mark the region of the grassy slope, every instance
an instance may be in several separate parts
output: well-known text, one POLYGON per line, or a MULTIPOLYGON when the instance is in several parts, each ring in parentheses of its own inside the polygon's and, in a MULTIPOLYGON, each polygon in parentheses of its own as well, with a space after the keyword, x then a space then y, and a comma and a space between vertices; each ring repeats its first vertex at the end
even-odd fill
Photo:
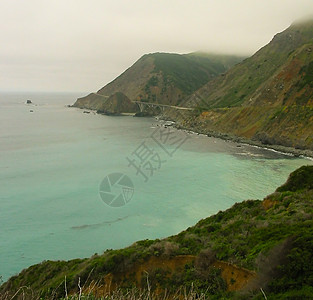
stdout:
POLYGON ((155 67, 154 72, 159 73, 161 72, 166 79, 173 82, 185 95, 189 95, 193 92, 201 87, 211 79, 224 72, 232 66, 244 58, 240 57, 223 55, 212 55, 198 52, 183 55, 160 53, 152 54, 155 60, 155 67))
MULTIPOLYGON (((261 49, 251 57, 246 59, 229 70, 226 74, 222 74, 219 78, 209 83, 197 92, 197 95, 201 97, 204 101, 203 105, 210 107, 220 107, 237 106, 243 104, 250 104, 250 99, 254 98, 256 91, 265 84, 266 81, 272 80, 272 76, 282 71, 287 63, 291 60, 304 45, 308 44, 307 50, 311 46, 313 35, 313 21, 303 24, 294 24, 283 32, 276 35, 270 43, 261 49)), ((297 57, 305 64, 312 60, 312 52, 306 52, 308 57, 297 57)), ((197 99, 191 98, 191 102, 197 99)))
POLYGON ((198 89, 206 83, 207 83, 210 77, 216 75, 211 73, 208 67, 202 61, 208 62, 204 59, 201 59, 197 62, 193 60, 188 58, 188 56, 176 54, 157 53, 151 55, 154 59, 155 69, 154 67, 153 73, 157 74, 162 76, 163 81, 166 81, 165 85, 166 87, 166 83, 174 86, 181 90, 184 94, 189 95, 193 92, 198 89))
POLYGON ((209 71, 210 69, 210 73, 217 75, 222 73, 226 71, 235 65, 243 61, 244 57, 240 56, 228 55, 224 55, 214 54, 203 52, 195 52, 184 55, 186 56, 186 57, 199 63, 205 66, 209 71))
MULTIPOLYGON (((276 35, 268 45, 259 50, 256 54, 233 67, 225 74, 210 82, 191 96, 188 101, 189 105, 199 107, 200 111, 209 111, 197 117, 195 122, 199 122, 198 126, 208 129, 252 139, 260 140, 265 144, 273 144, 313 150, 313 141, 312 137, 313 127, 313 40, 313 21, 305 23, 295 24, 282 33, 276 35)), ((189 122, 194 122, 194 117, 189 122)))
POLYGON ((260 201, 251 200, 236 204, 229 209, 203 220, 179 234, 163 240, 148 240, 140 241, 127 248, 119 250, 110 250, 101 255, 95 255, 89 259, 53 262, 49 261, 30 267, 11 279, 1 287, 2 293, 7 290, 12 292, 24 285, 30 286, 34 291, 50 295, 53 290, 59 296, 64 295, 64 279, 66 275, 68 290, 76 291, 78 279, 87 286, 92 280, 102 284, 108 283, 105 278, 110 274, 110 285, 129 287, 135 285, 146 288, 146 270, 148 270, 150 283, 153 289, 157 287, 174 291, 183 286, 189 288, 193 287, 194 291, 219 298, 224 297, 235 297, 263 299, 259 289, 262 288, 271 299, 283 299, 289 295, 293 299, 302 299, 306 297, 313 297, 313 268, 311 264, 313 257, 313 166, 306 166, 299 169, 292 173, 286 184, 277 189, 275 193, 260 201), (237 288, 241 292, 234 293, 237 288))
MULTIPOLYGON (((243 59, 239 57, 220 55, 209 55, 201 53, 193 53, 186 55, 163 53, 146 54, 114 80, 98 91, 97 93, 105 96, 109 96, 117 92, 122 92, 132 100, 138 100, 168 104, 177 104, 183 99, 191 94, 219 74, 226 71, 230 66, 243 59)), ((103 97, 98 97, 97 101, 94 101, 95 95, 91 96, 88 95, 75 103, 75 106, 90 108, 94 105, 98 109, 101 102, 105 101, 103 97)))

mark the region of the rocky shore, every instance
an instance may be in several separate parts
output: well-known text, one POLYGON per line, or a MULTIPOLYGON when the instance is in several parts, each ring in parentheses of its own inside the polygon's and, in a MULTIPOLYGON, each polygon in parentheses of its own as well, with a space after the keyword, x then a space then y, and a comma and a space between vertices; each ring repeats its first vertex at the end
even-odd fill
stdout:
POLYGON ((212 137, 219 138, 224 140, 231 141, 236 143, 245 144, 262 148, 279 152, 284 154, 291 155, 297 157, 303 157, 308 158, 313 160, 313 151, 306 149, 298 149, 281 145, 275 145, 263 144, 262 142, 232 135, 213 131, 209 130, 202 130, 198 128, 192 127, 184 127, 175 123, 174 127, 180 130, 185 130, 194 132, 199 134, 203 134, 212 137))
POLYGON ((285 154, 297 157, 303 157, 308 158, 313 160, 313 151, 309 149, 300 149, 283 145, 272 144, 268 144, 256 139, 250 139, 234 135, 228 133, 224 133, 210 129, 200 124, 190 121, 194 118, 193 113, 187 112, 184 113, 180 112, 179 113, 172 111, 172 112, 160 115, 157 117, 161 120, 174 122, 172 126, 180 130, 191 131, 195 133, 206 135, 209 137, 213 137, 242 144, 247 144, 253 146, 271 150, 279 152, 285 154))
MULTIPOLYGON (((228 133, 224 133, 209 129, 202 125, 197 126, 193 125, 196 123, 190 121, 194 116, 189 112, 177 112, 177 110, 170 109, 165 113, 156 116, 150 113, 139 113, 141 112, 133 113, 105 113, 101 111, 97 111, 98 114, 114 116, 120 116, 149 117, 155 117, 160 120, 173 122, 172 126, 179 130, 193 131, 194 133, 206 135, 209 137, 213 137, 242 144, 247 144, 253 146, 275 151, 285 154, 297 157, 305 157, 313 160, 313 151, 308 149, 300 149, 283 145, 272 144, 264 143, 262 141, 255 139, 250 139, 234 135, 228 133)), ((68 107, 74 107, 73 105, 68 107)))

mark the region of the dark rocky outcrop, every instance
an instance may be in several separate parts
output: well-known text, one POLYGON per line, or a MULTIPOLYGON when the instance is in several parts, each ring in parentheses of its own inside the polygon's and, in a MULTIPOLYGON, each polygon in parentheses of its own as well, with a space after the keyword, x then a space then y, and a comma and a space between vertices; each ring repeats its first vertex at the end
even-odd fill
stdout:
POLYGON ((110 115, 118 115, 124 113, 134 113, 138 111, 138 107, 137 104, 133 103, 126 95, 120 92, 118 92, 105 99, 100 107, 97 111, 97 113, 105 114, 110 115))

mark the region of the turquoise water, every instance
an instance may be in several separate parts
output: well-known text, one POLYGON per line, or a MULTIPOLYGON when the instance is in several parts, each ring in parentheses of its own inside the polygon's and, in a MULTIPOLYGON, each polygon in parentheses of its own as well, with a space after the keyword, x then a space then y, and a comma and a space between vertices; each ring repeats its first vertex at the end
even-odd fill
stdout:
POLYGON ((248 146, 243 146, 199 135, 173 131, 172 136, 177 138, 189 137, 180 147, 170 143, 162 148, 150 135, 161 130, 157 120, 146 118, 100 116, 93 113, 87 114, 81 110, 65 107, 81 95, 67 94, 6 94, 0 94, 0 275, 5 280, 30 265, 49 259, 69 259, 79 257, 87 257, 95 253, 100 253, 107 249, 124 247, 138 240, 160 238, 177 233, 194 224, 199 220, 229 207, 236 202, 248 199, 261 199, 285 181, 289 173, 301 165, 312 163, 308 160, 293 158, 269 151, 248 146), (129 176, 134 186, 134 195, 127 205, 117 208, 106 205, 99 196, 99 186, 104 177, 115 172, 120 172, 129 176), (161 162, 152 173, 148 172, 148 182, 140 173, 136 175, 136 169, 128 163, 127 158, 133 158, 143 142, 160 157, 161 162), (26 105, 25 101, 28 97, 37 105, 26 105), (166 153, 178 148, 172 156, 166 153))

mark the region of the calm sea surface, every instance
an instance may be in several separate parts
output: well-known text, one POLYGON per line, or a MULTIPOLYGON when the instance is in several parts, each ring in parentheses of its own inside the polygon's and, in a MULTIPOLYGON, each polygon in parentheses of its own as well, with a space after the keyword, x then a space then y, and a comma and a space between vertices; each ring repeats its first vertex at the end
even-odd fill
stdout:
POLYGON ((248 146, 242 146, 213 138, 171 130, 168 135, 157 120, 148 118, 118 117, 101 116, 65 106, 73 103, 80 94, 0 94, 0 276, 5 280, 29 266, 44 260, 67 259, 90 256, 108 249, 124 247, 138 240, 160 238, 175 234, 199 221, 244 199, 261 199, 285 181, 289 173, 304 164, 312 164, 309 160, 293 158, 269 151, 248 146), (134 186, 132 199, 132 190, 112 189, 113 195, 127 193, 128 204, 120 207, 110 207, 99 197, 99 187, 102 180, 112 173, 126 174, 134 186), (31 99, 34 105, 25 105, 26 99, 31 99))

